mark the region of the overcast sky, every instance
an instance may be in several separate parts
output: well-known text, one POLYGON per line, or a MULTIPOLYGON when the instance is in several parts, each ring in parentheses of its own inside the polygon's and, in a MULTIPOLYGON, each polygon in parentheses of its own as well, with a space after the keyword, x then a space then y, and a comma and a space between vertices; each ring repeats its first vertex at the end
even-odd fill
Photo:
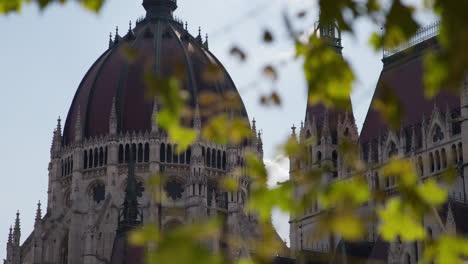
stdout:
MULTIPOLYGON (((47 193, 47 168, 50 157, 50 148, 53 130, 58 116, 65 118, 75 92, 83 76, 99 55, 107 49, 109 32, 115 32, 115 26, 119 26, 121 32, 127 32, 129 19, 134 21, 145 13, 140 0, 107 0, 100 14, 96 15, 81 8, 75 2, 62 6, 55 4, 42 13, 34 4, 24 7, 21 13, 0 17, 1 34, 0 53, 0 165, 3 182, 0 186, 0 259, 4 258, 9 226, 13 224, 16 210, 21 211, 22 240, 26 239, 32 229, 37 201, 42 200, 45 208, 47 193)), ((282 108, 266 108, 259 105, 259 94, 272 88, 272 84, 261 78, 261 68, 268 63, 279 64, 293 54, 292 43, 285 38, 286 34, 282 22, 282 13, 285 9, 292 14, 311 0, 178 0, 179 7, 175 14, 188 23, 190 32, 195 36, 200 25, 203 34, 208 33, 210 49, 226 67, 241 93, 250 117, 256 117, 258 128, 263 130, 266 163, 273 175, 272 182, 288 178, 288 160, 276 161, 277 147, 288 134, 293 123, 298 125, 305 115, 305 87, 300 64, 291 60, 281 67, 279 82, 273 85, 283 99, 282 108), (247 63, 241 63, 228 54, 233 44, 245 49, 249 57, 247 63), (278 41, 273 45, 263 45, 261 36, 264 29, 270 29, 278 41)), ((357 126, 361 127, 382 66, 380 52, 374 52, 367 46, 369 33, 380 28, 365 21, 358 21, 356 36, 345 35, 343 41, 343 55, 350 60, 357 76, 352 96, 357 126)), ((288 217, 275 214, 274 221, 281 236, 286 239, 288 235, 288 217)), ((309 21, 314 21, 317 11, 309 4, 309 21)))

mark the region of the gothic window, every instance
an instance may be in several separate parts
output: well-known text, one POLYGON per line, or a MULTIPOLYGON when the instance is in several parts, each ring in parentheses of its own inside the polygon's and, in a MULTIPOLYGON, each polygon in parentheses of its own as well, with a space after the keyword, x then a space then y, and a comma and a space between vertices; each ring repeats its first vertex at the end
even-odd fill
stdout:
POLYGON ((134 162, 137 162, 137 146, 134 142, 132 145, 132 158, 134 162))
POLYGON ((211 162, 211 166, 214 168, 216 168, 216 150, 214 149, 212 149, 212 151, 211 155, 212 153, 211 160, 212 158, 211 162))
POLYGON ((349 128, 347 127, 344 132, 344 136, 348 137, 350 135, 349 128))
POLYGON ((85 150, 84 153, 84 169, 87 169, 88 165, 88 159, 87 150, 85 150))
POLYGON ((440 126, 436 126, 435 130, 434 128, 433 137, 433 142, 435 143, 444 139, 444 135, 440 126))
POLYGON ((211 167, 211 149, 209 148, 207 148, 207 158, 206 156, 207 163, 207 167, 211 167))
POLYGON ((336 178, 338 176, 337 169, 338 156, 336 151, 333 151, 332 153, 333 169, 333 177, 336 178))
POLYGON ((119 164, 123 163, 124 159, 124 152, 123 145, 121 144, 119 145, 118 158, 118 163, 121 163, 119 164))
POLYGON ((172 147, 169 143, 167 146, 166 153, 167 162, 170 163, 172 162, 172 147))
POLYGON ((185 164, 185 158, 186 152, 183 152, 179 154, 179 160, 181 164, 185 164))
POLYGON ((187 157, 186 158, 187 164, 190 164, 191 162, 191 150, 190 146, 187 150, 187 157))
MULTIPOLYGON (((202 155, 204 164, 207 165, 205 157, 205 147, 202 147, 202 155)), ((189 161, 188 163, 190 163, 189 161)))
POLYGON ((73 169, 73 156, 71 156, 70 161, 71 165, 70 166, 70 173, 72 173, 73 169))
POLYGON ((62 158, 61 163, 61 176, 64 176, 64 162, 62 158))
POLYGON ((422 158, 420 155, 418 158, 418 165, 420 176, 423 176, 424 174, 424 170, 422 158))
POLYGON ((89 168, 93 168, 93 159, 94 161, 93 156, 93 151, 91 148, 89 151, 89 160, 88 164, 89 168))
POLYGON ((446 152, 444 148, 442 148, 441 152, 442 164, 442 168, 446 168, 447 166, 447 157, 446 152))
POLYGON ((226 170, 226 153, 227 152, 223 151, 222 162, 222 169, 225 170, 226 170))
POLYGON ((99 157, 98 150, 96 147, 94 150, 94 163, 93 167, 98 167, 99 165, 99 157))
POLYGON ((459 154, 458 162, 462 163, 463 161, 463 154, 462 143, 459 143, 458 146, 458 156, 459 154))
POLYGON ((130 145, 128 144, 125 145, 125 150, 124 155, 125 163, 129 163, 130 161, 130 145))
POLYGON ((317 153, 317 161, 319 168, 321 166, 322 154, 319 150, 317 153))
POLYGON ((307 139, 311 137, 311 133, 310 130, 307 130, 306 133, 306 137, 307 139))
POLYGON ((98 203, 98 204, 105 199, 105 185, 101 183, 98 183, 94 185, 91 190, 91 194, 94 202, 98 203))
POLYGON ((434 164, 434 157, 432 153, 429 153, 430 165, 430 171, 433 172, 434 172, 435 167, 434 164))
POLYGON ((150 152, 149 148, 149 144, 147 143, 145 143, 144 148, 144 162, 149 162, 149 152, 150 152))
POLYGON ((164 188, 168 197, 169 197, 173 200, 177 200, 181 198, 182 198, 183 188, 183 187, 180 183, 175 180, 170 180, 165 184, 164 188))
POLYGON ((137 155, 137 162, 139 163, 143 162, 143 147, 142 143, 140 143, 138 144, 137 155))
POLYGON ((173 154, 172 161, 175 163, 179 163, 178 159, 177 150, 176 152, 177 148, 177 145, 174 145, 173 148, 173 154))
POLYGON ((390 158, 396 154, 397 154, 397 149, 396 144, 392 141, 391 141, 388 148, 388 158, 390 158))
POLYGON ((409 254, 407 252, 406 254, 406 258, 405 256, 406 259, 405 262, 406 260, 405 264, 411 264, 411 258, 409 254))
POLYGON ((163 142, 160 147, 160 161, 162 162, 166 162, 166 156, 165 158, 166 150, 165 145, 163 142))
POLYGON ((60 249, 60 264, 68 264, 68 231, 65 236, 61 242, 60 249))
POLYGON ((452 161, 455 166, 457 163, 458 158, 457 155, 457 150, 456 145, 452 145, 451 147, 452 155, 452 161))
POLYGON ((221 153, 219 149, 217 152, 217 168, 220 169, 221 169, 221 153))
POLYGON ((100 147, 99 152, 99 166, 103 166, 104 162, 104 152, 102 147, 100 147))
POLYGON ((374 177, 374 188, 377 190, 381 189, 380 188, 379 177, 378 172, 375 172, 374 177))
POLYGON ((439 151, 437 151, 435 152, 436 166, 437 170, 440 170, 441 168, 441 163, 439 151))
POLYGON ((107 165, 108 159, 108 149, 109 148, 105 147, 104 160, 104 164, 107 165))

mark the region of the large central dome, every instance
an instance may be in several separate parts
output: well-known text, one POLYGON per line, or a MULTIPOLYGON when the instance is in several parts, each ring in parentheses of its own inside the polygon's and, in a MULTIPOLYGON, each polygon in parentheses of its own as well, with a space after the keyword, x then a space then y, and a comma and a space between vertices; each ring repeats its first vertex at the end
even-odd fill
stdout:
MULTIPOLYGON (((197 37, 191 36, 182 22, 174 19, 172 13, 177 6, 176 0, 144 0, 143 5, 147 11, 146 17, 138 21, 134 29, 129 29, 125 36, 121 37, 117 34, 109 43, 109 49, 102 54, 88 71, 79 86, 74 98, 66 120, 63 137, 64 143, 68 144, 75 141, 75 131, 78 127, 83 138, 89 138, 109 134, 109 121, 114 100, 118 128, 118 132, 123 133, 135 131, 147 131, 151 130, 152 115, 154 100, 148 98, 146 85, 144 79, 145 72, 152 72, 159 77, 170 77, 177 73, 184 89, 189 95, 188 103, 193 107, 197 104, 198 95, 204 91, 222 97, 228 93, 240 97, 234 84, 228 73, 217 59, 208 49, 207 40, 203 41, 199 33, 197 37), (215 80, 208 80, 204 74, 208 68, 220 69, 215 80)), ((240 112, 243 117, 247 116, 242 100, 240 112)))

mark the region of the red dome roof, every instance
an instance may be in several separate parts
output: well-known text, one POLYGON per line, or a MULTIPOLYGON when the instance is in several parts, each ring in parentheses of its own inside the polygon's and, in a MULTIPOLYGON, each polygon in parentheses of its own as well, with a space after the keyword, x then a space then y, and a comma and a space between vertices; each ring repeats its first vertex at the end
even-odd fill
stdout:
POLYGON ((75 129, 79 114, 83 138, 87 138, 107 134, 109 130, 109 119, 114 98, 116 102, 116 108, 119 132, 142 131, 151 131, 153 100, 145 97, 147 90, 144 80, 144 73, 150 71, 160 76, 167 77, 173 76, 175 72, 183 72, 182 88, 190 94, 189 104, 193 107, 197 104, 197 96, 202 90, 222 96, 229 92, 238 96, 241 103, 240 115, 248 117, 236 88, 228 73, 214 55, 209 52, 206 43, 202 43, 201 36, 195 38, 189 34, 180 22, 176 21, 170 16, 161 16, 151 17, 147 15, 145 19, 137 23, 136 27, 124 37, 118 37, 110 43, 110 48, 100 56, 87 73, 81 82, 75 95, 66 120, 63 139, 65 145, 74 141, 75 129), (206 68, 215 66, 222 71, 222 77, 215 81, 205 80, 202 75, 206 68), (129 49, 137 51, 137 57, 130 62, 128 58, 129 49))

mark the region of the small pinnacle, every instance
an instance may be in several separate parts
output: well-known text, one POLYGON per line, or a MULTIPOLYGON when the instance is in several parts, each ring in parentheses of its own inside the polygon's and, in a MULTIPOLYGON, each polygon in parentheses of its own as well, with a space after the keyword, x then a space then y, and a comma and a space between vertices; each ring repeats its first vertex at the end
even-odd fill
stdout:
POLYGON ((189 23, 185 22, 185 30, 188 30, 188 24, 189 23))
POLYGON ((116 26, 116 37, 118 34, 118 26, 116 26))
POLYGON ((198 32, 198 36, 201 36, 201 27, 199 26, 198 32))
POLYGON ((129 24, 129 31, 133 30, 132 29, 132 23, 130 19, 129 24))
POLYGON ((205 37, 205 41, 208 41, 208 32, 205 37))
POLYGON ((293 124, 291 128, 292 129, 292 133, 295 134, 296 132, 296 130, 295 132, 296 128, 294 124, 293 124))

